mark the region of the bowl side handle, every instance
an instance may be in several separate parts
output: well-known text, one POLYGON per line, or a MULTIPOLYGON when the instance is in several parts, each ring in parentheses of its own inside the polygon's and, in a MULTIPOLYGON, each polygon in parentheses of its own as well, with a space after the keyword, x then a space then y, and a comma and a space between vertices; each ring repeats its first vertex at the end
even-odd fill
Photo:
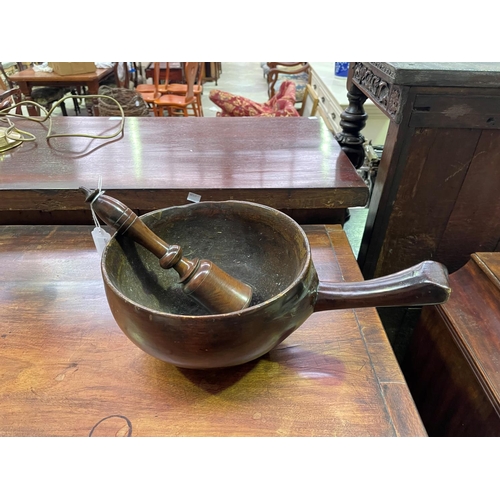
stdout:
POLYGON ((318 288, 318 296, 315 304, 314 311, 370 307, 380 307, 419 306, 444 303, 448 300, 451 292, 448 279, 448 271, 443 264, 432 261, 424 261, 412 267, 390 275, 360 282, 344 282, 336 283, 320 282, 318 288))

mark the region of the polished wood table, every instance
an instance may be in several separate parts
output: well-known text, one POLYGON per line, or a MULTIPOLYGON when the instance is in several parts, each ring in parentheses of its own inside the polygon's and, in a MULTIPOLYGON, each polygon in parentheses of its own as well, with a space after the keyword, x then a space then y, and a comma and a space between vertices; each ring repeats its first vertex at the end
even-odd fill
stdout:
MULTIPOLYGON (((0 267, 2 274, 0 293, 0 436, 426 436, 424 428, 375 310, 371 308, 314 313, 304 324, 281 344, 262 358, 238 367, 206 371, 180 369, 155 359, 137 348, 118 328, 107 305, 100 273, 100 260, 90 237, 91 226, 0 226, 0 267)), ((304 226, 312 248, 313 259, 321 281, 359 280, 361 275, 341 226, 304 226)))
MULTIPOLYGON (((98 69, 94 72, 72 75, 60 75, 56 73, 36 72, 32 69, 26 69, 8 76, 10 80, 18 85, 24 95, 26 100, 30 100, 33 87, 41 86, 64 87, 87 87, 89 95, 94 95, 98 94, 99 85, 102 80, 114 72, 114 68, 110 68, 98 69)), ((28 113, 33 116, 40 115, 38 109, 33 106, 28 106, 28 113)), ((97 101, 95 98, 93 109, 94 116, 99 116, 99 111, 97 101)))
MULTIPOLYGON (((46 141, 47 126, 25 120, 16 121, 19 127, 36 135, 37 142, 25 144, 1 156, 0 199, 0 224, 52 223, 56 224, 93 223, 78 187, 82 185, 94 189, 102 175, 102 188, 140 214, 169 206, 186 204, 190 191, 200 195, 202 201, 235 199, 265 204, 290 214, 300 223, 343 223, 347 207, 364 206, 368 195, 368 189, 321 120, 302 118, 289 119, 271 118, 260 120, 253 118, 180 118, 126 117, 124 136, 107 141, 83 138, 56 138, 46 141)), ((53 132, 67 133, 110 134, 119 123, 115 117, 54 117, 53 132)))

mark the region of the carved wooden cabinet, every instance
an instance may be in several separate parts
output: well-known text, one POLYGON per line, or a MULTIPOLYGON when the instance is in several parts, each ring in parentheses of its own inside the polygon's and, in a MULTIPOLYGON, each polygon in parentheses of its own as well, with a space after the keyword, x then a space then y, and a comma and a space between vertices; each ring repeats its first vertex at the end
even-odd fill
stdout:
POLYGON ((424 307, 402 368, 424 423, 430 436, 500 436, 500 253, 478 253, 462 268, 450 276, 452 291, 449 301, 443 305, 424 307))
POLYGON ((453 272, 463 266, 473 252, 499 251, 500 234, 500 63, 351 63, 347 82, 349 105, 341 118, 342 132, 336 137, 354 164, 363 156, 361 135, 367 118, 363 103, 369 98, 390 120, 387 137, 372 197, 358 260, 365 278, 389 274, 427 259, 441 261, 453 272))
MULTIPOLYGON (((317 115, 322 117, 328 128, 335 134, 341 132, 342 129, 340 123, 342 114, 349 104, 347 96, 347 79, 343 77, 339 77, 335 76, 334 67, 335 62, 314 62, 310 63, 311 69, 311 85, 318 98, 318 102, 317 115)), ((365 139, 372 141, 372 145, 383 145, 385 141, 390 120, 386 116, 372 101, 368 100, 365 103, 365 110, 369 117, 363 132, 365 139)))

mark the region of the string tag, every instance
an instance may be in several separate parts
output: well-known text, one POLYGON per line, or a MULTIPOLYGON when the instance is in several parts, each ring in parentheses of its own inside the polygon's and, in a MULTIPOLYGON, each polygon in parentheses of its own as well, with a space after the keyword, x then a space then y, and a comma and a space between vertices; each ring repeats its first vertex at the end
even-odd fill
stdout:
POLYGON ((101 256, 104 250, 104 249, 110 240, 112 236, 106 231, 99 226, 94 228, 91 233, 98 253, 101 256))
POLYGON ((111 235, 101 227, 98 219, 92 206, 94 202, 100 195, 104 193, 102 189, 102 178, 103 177, 99 176, 98 183, 98 188, 99 192, 92 202, 90 206, 94 222, 96 226, 92 231, 91 234, 98 253, 101 256, 107 244, 111 239, 111 235))
POLYGON ((196 194, 191 192, 189 192, 187 198, 187 200, 192 202, 197 203, 201 200, 201 195, 196 194))

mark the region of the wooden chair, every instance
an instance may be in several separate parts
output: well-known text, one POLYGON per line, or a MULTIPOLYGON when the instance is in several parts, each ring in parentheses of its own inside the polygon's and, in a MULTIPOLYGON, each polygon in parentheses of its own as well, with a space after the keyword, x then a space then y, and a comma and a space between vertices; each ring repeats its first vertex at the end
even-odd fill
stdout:
POLYGON ((156 117, 156 100, 162 96, 159 83, 160 77, 160 63, 155 61, 154 66, 153 85, 139 85, 136 89, 143 99, 153 111, 156 117), (141 86, 145 91, 138 90, 141 86))
POLYGON ((201 116, 197 98, 194 94, 194 83, 199 63, 193 62, 187 62, 185 65, 185 74, 187 85, 187 90, 186 95, 164 94, 154 100, 153 108, 155 115, 160 117, 164 115, 164 110, 166 109, 169 116, 176 116, 181 115, 186 117, 189 116, 194 116, 199 117, 201 116), (188 111, 190 109, 194 112, 190 115, 188 111))
POLYGON ((124 88, 128 89, 129 87, 130 78, 128 66, 128 62, 116 62, 114 66, 114 73, 116 86, 119 88, 124 88))
POLYGON ((167 88, 169 83, 169 79, 170 71, 169 64, 170 63, 166 62, 166 73, 165 82, 162 84, 160 84, 160 63, 153 63, 154 67, 153 72, 153 84, 140 84, 136 86, 135 90, 140 93, 146 93, 159 92, 163 94, 167 93, 167 88), (157 85, 155 85, 155 79, 157 79, 157 85))
MULTIPOLYGON (((17 87, 13 87, 13 88, 0 92, 0 111, 1 111, 14 105, 21 101, 22 101, 22 95, 20 89, 17 87)), ((18 106, 15 111, 18 115, 22 114, 21 108, 22 107, 18 106)))
POLYGON ((273 97, 280 85, 286 80, 293 80, 296 86, 296 102, 298 103, 302 102, 307 84, 310 83, 310 65, 306 62, 268 62, 267 65, 270 68, 267 74, 268 88, 268 94, 270 98, 273 97))
MULTIPOLYGON (((199 111, 199 116, 203 116, 202 100, 201 96, 202 96, 203 89, 202 84, 203 62, 199 62, 197 71, 196 76, 195 83, 193 87, 193 92, 196 98, 199 111)), ((185 96, 188 90, 188 84, 169 84, 166 89, 166 93, 185 96)))

